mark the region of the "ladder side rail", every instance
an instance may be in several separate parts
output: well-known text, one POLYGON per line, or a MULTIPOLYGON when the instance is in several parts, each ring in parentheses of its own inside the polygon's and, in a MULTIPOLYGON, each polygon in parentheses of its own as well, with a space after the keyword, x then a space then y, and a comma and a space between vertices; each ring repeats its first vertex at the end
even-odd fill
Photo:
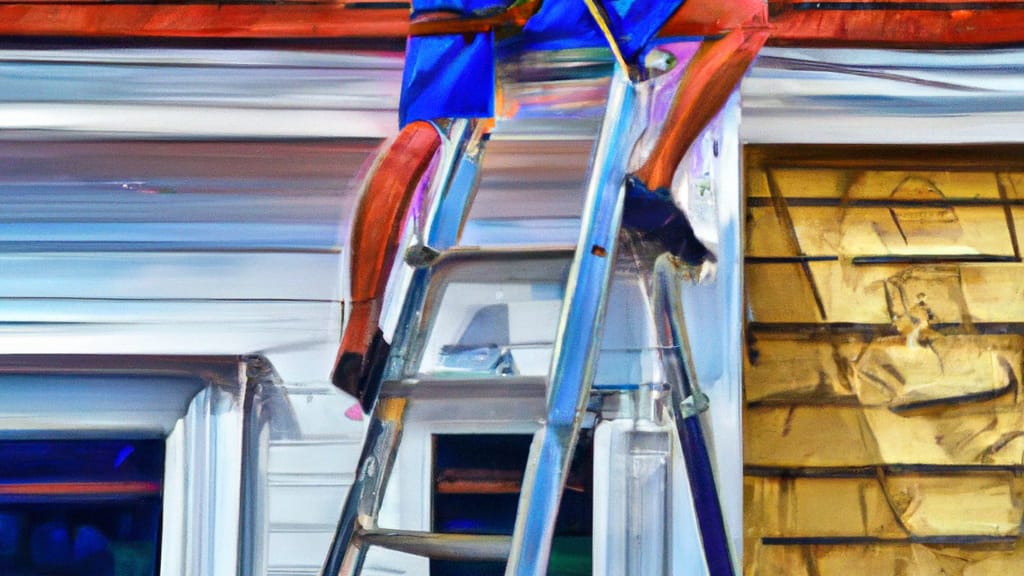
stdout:
MULTIPOLYGON (((372 417, 357 466, 356 478, 348 493, 329 551, 321 572, 322 576, 355 576, 361 572, 369 542, 360 542, 359 531, 364 528, 374 528, 386 485, 395 461, 407 404, 405 399, 377 400, 384 370, 377 370, 374 380, 367 383, 367 395, 362 405, 372 407, 372 417)), ((425 235, 439 241, 456 240, 469 206, 461 206, 454 210, 445 208, 451 183, 467 181, 452 176, 454 166, 462 154, 468 131, 468 121, 456 120, 451 127, 451 136, 444 144, 443 155, 436 182, 437 188, 424 225, 425 235), (451 212, 461 214, 462 218, 450 216, 451 212)), ((408 344, 409 331, 416 321, 426 290, 428 269, 416 268, 404 302, 389 358, 404 357, 408 344)), ((471 202, 472 192, 458 192, 451 196, 457 201, 471 202)), ((471 178, 469 182, 475 186, 476 178, 471 178)))
POLYGON ((506 576, 543 576, 547 571, 555 523, 568 470, 579 432, 595 371, 607 297, 615 264, 617 237, 621 222, 627 161, 638 137, 640 123, 633 121, 637 107, 636 87, 627 78, 624 70, 617 66, 612 80, 606 112, 591 164, 581 230, 567 284, 565 298, 555 339, 549 382, 547 416, 532 442, 520 496, 506 576))
POLYGON ((484 123, 475 123, 460 120, 456 122, 465 124, 453 162, 455 166, 448 182, 435 196, 426 219, 420 245, 415 248, 421 251, 420 257, 426 260, 414 269, 392 343, 392 353, 382 380, 398 380, 414 369, 426 335, 422 325, 422 314, 432 273, 431 260, 442 252, 456 246, 478 189, 484 149, 481 142, 484 123))
POLYGON ((701 417, 708 407, 708 398, 698 387, 682 306, 681 278, 677 267, 683 264, 669 253, 664 253, 655 260, 653 284, 654 316, 672 403, 672 414, 685 464, 706 563, 710 574, 714 576, 730 576, 735 574, 723 512, 717 489, 713 466, 705 438, 701 417))

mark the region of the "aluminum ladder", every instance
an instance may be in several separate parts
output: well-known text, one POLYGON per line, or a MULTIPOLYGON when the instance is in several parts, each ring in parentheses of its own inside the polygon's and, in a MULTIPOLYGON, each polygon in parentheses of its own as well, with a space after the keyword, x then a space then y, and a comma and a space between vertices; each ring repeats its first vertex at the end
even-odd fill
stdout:
MULTIPOLYGON (((378 528, 377 518, 402 435, 407 399, 398 394, 372 399, 372 416, 353 484, 322 572, 323 576, 355 576, 361 572, 368 547, 375 546, 437 559, 462 560, 507 560, 506 576, 539 576, 546 575, 559 504, 594 379, 606 304, 615 264, 625 191, 626 161, 637 142, 643 122, 636 121, 639 112, 637 88, 618 67, 612 81, 604 121, 593 153, 580 234, 570 269, 556 335, 546 393, 546 416, 532 441, 512 536, 481 536, 378 528)), ((472 199, 479 171, 480 151, 464 124, 455 123, 448 144, 454 151, 441 161, 442 185, 427 215, 420 241, 410 253, 418 265, 412 273, 383 380, 401 377, 406 352, 419 335, 414 333, 431 276, 431 259, 455 245, 472 199)), ((705 475, 698 476, 700 496, 710 508, 703 512, 715 520, 701 527, 716 533, 705 536, 705 551, 712 574, 732 574, 713 477, 696 416, 704 408, 689 367, 681 313, 668 303, 678 294, 669 287, 672 273, 656 272, 661 313, 673 318, 662 338, 679 351, 674 360, 679 375, 669 378, 679 439, 705 475)))

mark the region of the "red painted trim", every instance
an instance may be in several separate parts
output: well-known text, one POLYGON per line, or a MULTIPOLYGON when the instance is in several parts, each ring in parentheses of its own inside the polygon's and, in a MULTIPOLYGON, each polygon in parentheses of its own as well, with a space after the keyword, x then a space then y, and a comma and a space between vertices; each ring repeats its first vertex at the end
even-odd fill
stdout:
POLYGON ((249 4, 218 5, 214 4, 134 4, 0 4, 0 36, 136 37, 301 39, 312 38, 400 38, 407 36, 409 25, 409 11, 402 9, 377 9, 347 8, 343 5, 249 4))
POLYGON ((999 6, 1021 6, 1021 0, 768 0, 767 4, 769 13, 774 15, 783 11, 798 9, 802 6, 809 10, 834 9, 829 7, 830 4, 835 5, 841 4, 844 11, 855 11, 880 9, 889 10, 913 10, 917 9, 942 10, 949 10, 951 6, 960 6, 971 5, 979 9, 995 9, 999 6))
POLYGON ((769 44, 776 45, 849 46, 864 47, 878 46, 893 47, 930 48, 934 49, 1017 44, 1024 43, 1024 9, 961 10, 814 10, 786 11, 772 16, 772 34, 769 44))
POLYGON ((350 263, 351 301, 348 321, 343 335, 333 380, 343 390, 357 396, 363 368, 378 328, 382 300, 402 237, 402 228, 415 192, 441 144, 440 136, 434 126, 425 122, 415 122, 405 126, 370 175, 357 207, 350 238, 351 259, 350 263))
POLYGON ((763 25, 767 20, 766 4, 762 0, 687 0, 666 23, 659 33, 659 37, 696 37, 720 35, 737 28, 763 25))
MULTIPOLYGON (((51 4, 36 0, 26 0, 16 4, 0 4, 0 36, 233 38, 296 39, 331 38, 403 38, 409 34, 431 34, 469 32, 505 26, 522 26, 536 8, 536 2, 524 2, 499 15, 478 18, 420 19, 410 25, 408 9, 347 8, 343 3, 209 4, 88 4, 83 0, 69 0, 51 4)), ((842 0, 843 9, 819 9, 819 3, 800 0, 770 0, 767 6, 772 30, 770 45, 869 46, 950 48, 1024 43, 1024 11, 1019 0, 842 0)), ((721 35, 737 28, 758 28, 766 22, 766 5, 759 0, 687 0, 658 33, 660 37, 692 37, 721 35)))

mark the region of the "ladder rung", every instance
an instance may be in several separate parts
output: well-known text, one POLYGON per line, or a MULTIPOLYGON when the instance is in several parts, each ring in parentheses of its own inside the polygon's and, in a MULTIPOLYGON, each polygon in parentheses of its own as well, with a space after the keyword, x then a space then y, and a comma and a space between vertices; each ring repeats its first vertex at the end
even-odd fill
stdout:
POLYGON ((423 400, 443 400, 447 402, 462 400, 470 401, 495 398, 506 399, 537 399, 542 401, 546 398, 547 380, 545 376, 509 376, 505 377, 486 377, 457 379, 425 378, 383 382, 380 393, 381 397, 398 397, 423 400))
POLYGON ((363 543, 392 550, 435 559, 471 561, 506 561, 511 545, 511 536, 457 534, 381 529, 359 531, 356 538, 363 543))

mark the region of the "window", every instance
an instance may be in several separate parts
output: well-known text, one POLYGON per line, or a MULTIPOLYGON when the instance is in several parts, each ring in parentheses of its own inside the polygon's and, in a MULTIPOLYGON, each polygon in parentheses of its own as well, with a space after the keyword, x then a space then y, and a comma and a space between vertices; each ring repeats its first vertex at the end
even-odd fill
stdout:
POLYGON ((164 464, 163 440, 93 439, 77 440, 0 440, 0 567, 5 574, 20 575, 36 574, 110 576, 150 576, 157 573, 164 464))
MULTIPOLYGON (((449 533, 511 535, 522 481, 532 436, 507 434, 444 434, 434 436, 433 522, 435 531, 449 533)), ((593 469, 590 435, 585 430, 570 468, 570 474, 560 507, 548 573, 552 576, 582 576, 591 574, 591 541, 593 509, 592 477, 593 469)), ((505 568, 504 562, 457 562, 433 560, 431 564, 431 576, 503 576, 505 568)))

